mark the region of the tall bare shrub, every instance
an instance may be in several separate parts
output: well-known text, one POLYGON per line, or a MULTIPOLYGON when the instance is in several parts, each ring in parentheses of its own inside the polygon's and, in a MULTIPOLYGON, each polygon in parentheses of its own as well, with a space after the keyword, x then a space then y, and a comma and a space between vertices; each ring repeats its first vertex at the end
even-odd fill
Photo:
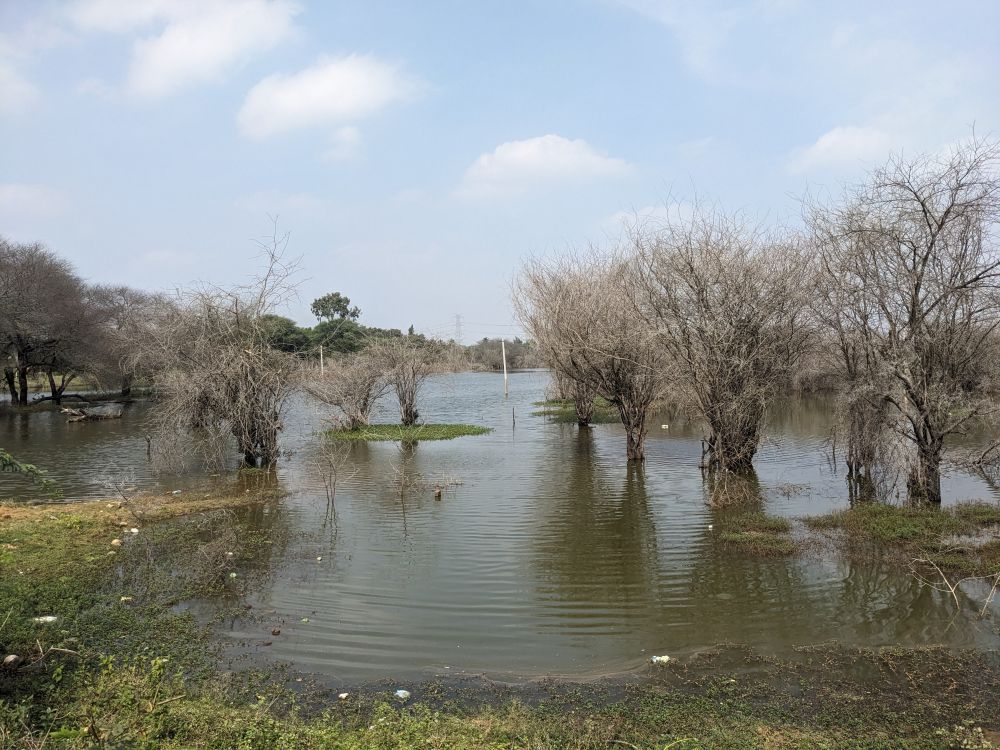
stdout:
POLYGON ((886 422, 911 447, 906 484, 910 502, 941 502, 941 464, 947 438, 963 431, 970 422, 994 411, 994 401, 986 393, 1000 374, 993 346, 1000 319, 1000 248, 996 245, 1000 221, 1000 145, 975 138, 942 154, 910 158, 894 157, 833 205, 810 205, 810 220, 822 261, 824 282, 840 311, 829 319, 845 347, 844 367, 855 390, 867 392, 878 408, 886 408, 886 422))
POLYGON ((287 239, 276 237, 264 246, 265 271, 247 285, 226 288, 208 285, 181 291, 174 301, 160 301, 138 333, 142 365, 154 375, 156 405, 152 414, 158 457, 168 464, 177 464, 194 451, 216 464, 224 463, 232 444, 248 466, 272 466, 279 457, 278 436, 284 404, 292 388, 298 364, 295 358, 270 346, 265 318, 284 302, 294 289, 290 279, 295 267, 282 259, 287 239))
POLYGON ((520 319, 538 346, 543 358, 557 373, 596 392, 616 407, 626 434, 626 453, 628 461, 644 461, 648 411, 663 389, 663 349, 648 332, 629 297, 633 284, 630 277, 637 271, 631 259, 620 254, 593 252, 587 255, 568 254, 547 260, 532 260, 524 266, 516 284, 514 298, 520 319))
POLYGON ((707 427, 707 468, 738 472, 750 471, 759 443, 767 410, 782 387, 787 386, 796 363, 810 340, 805 318, 806 284, 811 269, 795 237, 750 223, 741 216, 696 206, 692 213, 634 227, 629 234, 640 271, 634 298, 670 362, 669 383, 672 398, 695 414, 707 427))

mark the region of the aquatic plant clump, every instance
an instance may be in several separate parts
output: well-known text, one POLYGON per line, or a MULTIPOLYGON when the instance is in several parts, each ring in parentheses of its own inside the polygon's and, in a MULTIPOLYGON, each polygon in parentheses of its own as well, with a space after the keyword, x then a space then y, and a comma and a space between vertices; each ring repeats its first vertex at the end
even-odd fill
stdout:
POLYGON ((329 439, 366 442, 390 441, 413 442, 428 440, 448 440, 460 437, 483 435, 492 432, 492 428, 475 425, 461 424, 416 424, 412 425, 390 424, 366 425, 353 430, 340 429, 330 430, 326 434, 329 439))

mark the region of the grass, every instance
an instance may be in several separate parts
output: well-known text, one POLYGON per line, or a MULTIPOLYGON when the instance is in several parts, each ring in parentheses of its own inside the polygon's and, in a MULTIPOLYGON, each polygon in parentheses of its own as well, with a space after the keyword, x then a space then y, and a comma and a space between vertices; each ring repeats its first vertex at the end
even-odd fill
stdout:
MULTIPOLYGON (((255 534, 249 516, 276 499, 271 494, 184 496, 106 503, 0 507, 0 640, 6 653, 20 655, 31 667, 0 670, 0 748, 193 748, 381 750, 503 748, 602 750, 619 747, 644 750, 730 748, 950 748, 996 738, 995 696, 1000 692, 1000 668, 981 655, 930 648, 857 650, 829 646, 804 649, 790 661, 758 657, 746 649, 719 648, 650 671, 648 681, 538 682, 519 686, 494 683, 384 683, 349 689, 350 698, 338 701, 339 684, 330 690, 301 681, 292 673, 223 670, 208 631, 170 607, 189 596, 230 597, 238 608, 252 568, 265 564, 272 548, 289 540, 255 534), (390 697, 398 686, 414 693, 406 704, 390 697), (59 617, 52 625, 37 625, 31 619, 44 613, 59 617), (123 534, 121 523, 139 528, 139 534, 123 534)), ((731 515, 744 533, 787 533, 787 522, 756 512, 731 515)))
POLYGON ((720 529, 719 538, 727 546, 746 554, 768 557, 777 557, 791 555, 797 551, 797 546, 790 536, 792 527, 791 522, 786 519, 767 515, 763 512, 730 509, 723 512, 719 520, 720 529))
MULTIPOLYGON (((540 407, 532 412, 532 416, 540 416, 548 418, 557 423, 576 423, 577 419, 574 401, 570 399, 549 399, 542 401, 534 402, 533 406, 540 407)), ((617 409, 601 396, 595 398, 594 411, 590 421, 593 424, 616 423, 620 420, 617 409)))
POLYGON ((390 441, 413 442, 427 440, 448 440, 464 436, 485 435, 493 430, 482 426, 463 424, 419 424, 408 426, 397 424, 374 424, 354 430, 331 430, 326 433, 331 439, 350 441, 390 441))
POLYGON ((873 542, 913 556, 921 556, 932 560, 948 570, 969 575, 980 575, 1000 571, 1000 539, 986 540, 961 544, 952 543, 955 537, 976 537, 987 531, 1000 525, 1000 506, 986 503, 971 503, 961 504, 949 509, 897 506, 879 503, 863 503, 843 511, 805 519, 806 526, 818 531, 841 530, 851 539, 873 542))

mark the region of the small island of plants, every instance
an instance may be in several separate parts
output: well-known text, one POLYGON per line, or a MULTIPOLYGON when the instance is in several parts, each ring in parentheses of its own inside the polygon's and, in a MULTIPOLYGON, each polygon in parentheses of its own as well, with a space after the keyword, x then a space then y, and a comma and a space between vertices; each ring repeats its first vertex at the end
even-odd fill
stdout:
POLYGON ((484 435, 492 431, 491 428, 476 425, 460 424, 371 424, 353 430, 341 429, 330 430, 326 433, 329 439, 347 441, 389 441, 412 442, 427 440, 448 440, 464 436, 484 435))

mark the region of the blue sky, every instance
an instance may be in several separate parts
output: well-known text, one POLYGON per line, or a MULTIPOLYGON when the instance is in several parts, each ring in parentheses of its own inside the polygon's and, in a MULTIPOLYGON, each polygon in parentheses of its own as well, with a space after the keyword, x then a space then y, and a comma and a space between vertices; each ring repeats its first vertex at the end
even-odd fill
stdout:
POLYGON ((309 324, 308 302, 326 291, 342 291, 362 308, 364 322, 450 336, 461 313, 465 340, 517 332, 509 305, 509 284, 523 258, 593 241, 612 242, 624 214, 662 210, 665 203, 698 195, 778 221, 795 222, 802 192, 834 190, 892 152, 939 150, 971 133, 996 134, 1000 128, 1000 2, 675 2, 671 0, 554 0, 550 2, 323 2, 298 0, 90 0, 58 3, 0 0, 0 235, 44 243, 71 260, 86 279, 167 290, 196 280, 241 281, 253 270, 254 239, 270 232, 270 214, 290 236, 289 253, 302 256, 300 299, 284 312, 309 324))

